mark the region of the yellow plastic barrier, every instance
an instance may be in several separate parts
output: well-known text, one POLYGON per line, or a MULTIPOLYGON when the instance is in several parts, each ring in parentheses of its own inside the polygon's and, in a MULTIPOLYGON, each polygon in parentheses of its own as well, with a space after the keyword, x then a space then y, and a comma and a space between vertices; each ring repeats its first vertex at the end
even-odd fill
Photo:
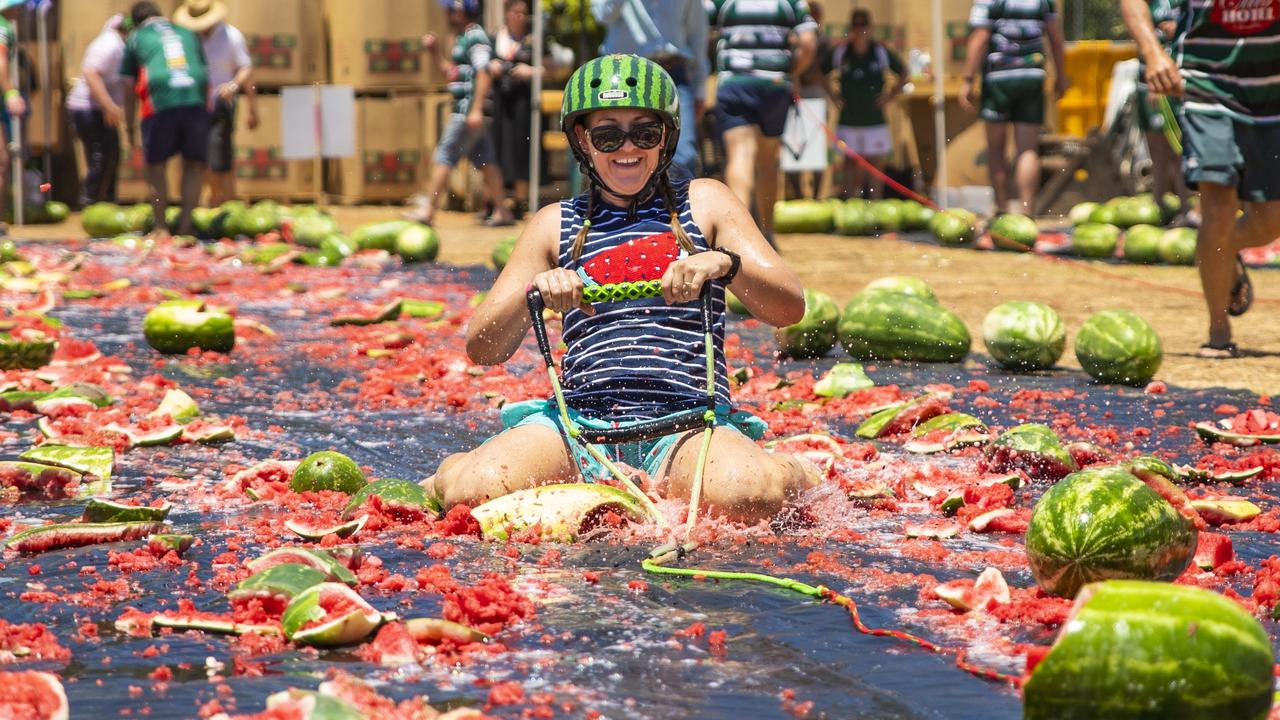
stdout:
POLYGON ((1133 44, 1099 40, 1067 43, 1064 69, 1070 84, 1062 99, 1058 103, 1059 133, 1085 138, 1091 129, 1100 125, 1105 113, 1113 66, 1118 62, 1136 57, 1136 50, 1133 44))

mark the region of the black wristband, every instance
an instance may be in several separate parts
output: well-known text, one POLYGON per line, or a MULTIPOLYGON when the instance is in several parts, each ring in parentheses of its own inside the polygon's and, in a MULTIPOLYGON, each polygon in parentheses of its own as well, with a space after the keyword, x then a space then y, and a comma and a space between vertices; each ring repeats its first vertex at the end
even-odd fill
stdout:
POLYGON ((721 281, 726 285, 730 284, 739 272, 741 267, 741 257, 736 253, 730 250, 720 247, 714 247, 712 251, 723 253, 729 257, 731 261, 731 266, 728 272, 723 276, 717 279, 721 281))

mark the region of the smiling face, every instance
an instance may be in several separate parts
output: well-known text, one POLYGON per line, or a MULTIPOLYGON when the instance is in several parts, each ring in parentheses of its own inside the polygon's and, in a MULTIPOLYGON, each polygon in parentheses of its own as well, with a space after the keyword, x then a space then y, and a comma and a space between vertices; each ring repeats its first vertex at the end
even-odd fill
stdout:
POLYGON ((594 168, 606 187, 606 195, 624 196, 639 194, 659 165, 663 148, 668 140, 665 136, 657 146, 647 150, 638 148, 629 138, 614 152, 602 152, 596 149, 590 140, 589 133, 592 129, 611 125, 625 131, 639 125, 662 121, 655 113, 636 109, 609 109, 592 112, 575 129, 577 142, 590 159, 594 168))

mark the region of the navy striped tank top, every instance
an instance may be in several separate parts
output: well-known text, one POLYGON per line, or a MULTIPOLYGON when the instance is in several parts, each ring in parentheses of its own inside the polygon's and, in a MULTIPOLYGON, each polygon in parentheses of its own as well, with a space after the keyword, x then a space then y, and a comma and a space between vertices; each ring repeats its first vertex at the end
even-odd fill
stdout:
MULTIPOLYGON (((563 338, 568 350, 562 361, 563 386, 568 405, 590 417, 621 422, 652 419, 705 406, 706 396, 705 346, 698 301, 672 306, 659 297, 597 305, 594 317, 574 309, 564 315, 563 338)), ((669 209, 658 194, 637 207, 636 220, 628 221, 626 211, 597 201, 581 256, 575 263, 570 254, 589 207, 586 195, 561 203, 560 266, 577 272, 587 285, 661 278, 670 262, 685 255, 671 231, 669 209)), ((713 281, 713 349, 715 354, 716 404, 721 407, 731 405, 723 349, 725 325, 724 284, 713 281)), ((682 226, 698 252, 708 249, 708 243, 694 221, 688 198, 688 184, 677 186, 672 192, 682 226)))

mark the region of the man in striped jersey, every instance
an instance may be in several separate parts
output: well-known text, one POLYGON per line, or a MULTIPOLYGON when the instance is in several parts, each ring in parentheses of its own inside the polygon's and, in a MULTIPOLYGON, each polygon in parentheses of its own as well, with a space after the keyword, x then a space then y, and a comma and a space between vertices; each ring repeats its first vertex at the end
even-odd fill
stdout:
POLYGON ((1145 78, 1152 93, 1181 97, 1179 119, 1183 136, 1183 166, 1188 186, 1200 191, 1202 220, 1198 235, 1196 258, 1209 315, 1209 339, 1198 351, 1203 358, 1230 358, 1238 354, 1228 317, 1243 314, 1252 304, 1252 287, 1238 252, 1270 243, 1280 232, 1280 0, 1190 0, 1181 16, 1173 48, 1178 65, 1158 41, 1147 0, 1122 0, 1122 14, 1146 67, 1145 78), (1242 202, 1245 213, 1237 217, 1242 202))
POLYGON ((817 44, 816 27, 805 0, 705 0, 712 28, 718 32, 715 64, 718 75, 715 115, 727 152, 726 183, 742 202, 750 207, 754 194, 756 219, 765 237, 773 243, 773 208, 776 200, 781 136, 792 101, 792 78, 798 78, 815 58, 817 44))
MULTIPOLYGON (((479 0, 439 0, 448 12, 448 18, 455 37, 448 68, 449 90, 454 99, 452 111, 433 155, 433 166, 429 175, 425 195, 420 198, 414 211, 406 214, 408 218, 428 225, 432 223, 440 194, 444 192, 450 173, 466 154, 483 176, 486 199, 492 206, 492 213, 483 223, 492 226, 505 226, 514 224, 513 212, 504 205, 504 183, 496 160, 493 140, 486 127, 485 108, 492 82, 488 67, 493 55, 492 40, 477 22, 480 12, 479 0)), ((436 64, 440 63, 438 38, 431 32, 422 37, 423 46, 436 64)))
POLYGON ((985 121, 988 149, 988 166, 998 214, 1009 211, 1008 164, 1004 154, 1009 123, 1014 126, 1015 156, 1015 180, 1018 192, 1018 212, 1029 215, 1032 211, 1040 174, 1038 136, 1044 119, 1045 43, 1047 38, 1056 71, 1055 97, 1060 98, 1068 85, 1063 73, 1064 45, 1062 29, 1052 0, 975 0, 970 13, 971 34, 967 46, 966 72, 959 100, 962 107, 972 112, 976 77, 981 72, 981 118, 985 121))

